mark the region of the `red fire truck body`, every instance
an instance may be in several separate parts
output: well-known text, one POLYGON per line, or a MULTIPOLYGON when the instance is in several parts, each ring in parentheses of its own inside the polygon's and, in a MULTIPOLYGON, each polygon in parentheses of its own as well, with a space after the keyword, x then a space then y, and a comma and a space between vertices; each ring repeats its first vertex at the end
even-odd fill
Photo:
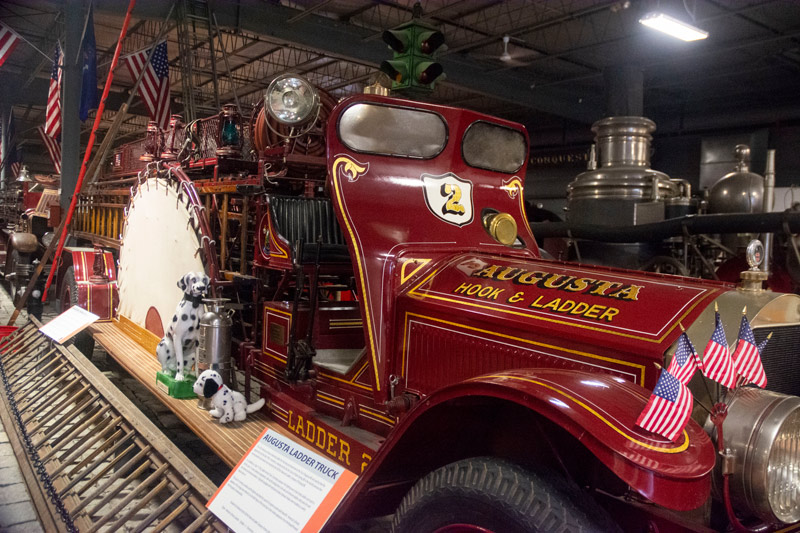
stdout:
MULTIPOLYGON (((395 511, 414 485, 441 467, 473 457, 492 457, 565 479, 591 493, 611 509, 628 502, 624 527, 704 528, 712 524, 712 473, 715 463, 715 445, 704 430, 692 420, 675 443, 635 426, 677 336, 686 328, 702 346, 715 300, 729 307, 747 295, 728 284, 543 260, 527 223, 522 200, 528 135, 519 125, 464 110, 375 96, 358 96, 337 104, 327 123, 327 190, 350 255, 346 264, 320 240, 316 262, 318 272, 352 270, 357 301, 321 301, 314 312, 300 301, 265 301, 261 345, 250 357, 273 417, 316 449, 361 476, 334 518, 334 522, 395 511), (297 332, 310 329, 316 356, 306 364, 309 371, 291 375, 297 361, 291 333, 295 319, 297 332), (491 222, 498 217, 515 229, 509 243, 501 243, 491 222)), ((271 210, 262 255, 267 264, 296 259, 291 240, 280 235, 288 215, 271 210)), ((776 294, 753 295, 752 311, 786 309, 776 294)), ((469 519, 453 521, 476 530, 503 530, 503 526, 469 519)), ((710 394, 696 391, 708 407, 710 394)), ((396 525, 410 531, 400 515, 396 525)), ((697 408, 698 421, 708 415, 697 408)))
MULTIPOLYGON (((742 521, 776 529, 800 521, 800 400, 796 392, 800 297, 717 282, 554 261, 541 256, 522 203, 529 138, 521 125, 470 111, 376 95, 361 95, 332 104, 318 115, 325 153, 301 155, 291 151, 304 137, 274 124, 269 131, 286 134, 286 141, 259 152, 258 175, 251 160, 238 173, 234 160, 167 166, 163 180, 137 178, 122 228, 119 314, 128 312, 124 291, 136 295, 132 249, 137 239, 147 246, 183 231, 191 233, 194 255, 214 280, 216 296, 237 294, 241 329, 232 351, 248 379, 257 379, 271 417, 307 444, 360 476, 328 523, 332 529, 357 519, 393 514, 397 531, 609 531, 706 531, 742 521), (772 391, 747 387, 733 395, 697 374, 689 385, 696 398, 693 418, 674 442, 638 427, 635 423, 684 329, 697 347, 704 346, 714 329, 715 303, 730 335, 736 331, 744 304, 758 340, 773 330, 776 338, 762 355, 772 391), (137 237, 135 201, 144 202, 149 194, 189 213, 158 235, 150 229, 137 237), (707 413, 719 395, 729 403, 724 457, 716 453, 717 435, 707 413), (232 209, 239 226, 226 225, 232 209)), ((157 334, 166 311, 150 306, 140 325, 157 334)))

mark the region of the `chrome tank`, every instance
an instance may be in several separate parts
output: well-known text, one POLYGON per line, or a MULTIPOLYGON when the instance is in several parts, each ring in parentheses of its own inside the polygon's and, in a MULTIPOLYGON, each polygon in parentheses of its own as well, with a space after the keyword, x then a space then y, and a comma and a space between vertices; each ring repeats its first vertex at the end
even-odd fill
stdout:
MULTIPOLYGON (((736 145, 734 152, 737 163, 734 171, 727 174, 718 180, 711 188, 708 201, 710 214, 735 213, 762 213, 764 205, 764 179, 761 175, 751 172, 749 168, 750 160, 750 148, 745 145, 736 145)), ((757 235, 753 234, 723 234, 721 238, 722 243, 733 251, 741 250, 757 235)))
MULTIPOLYGON (((201 316, 199 325, 198 374, 207 369, 217 370, 222 377, 224 384, 236 391, 236 378, 232 360, 230 354, 232 323, 232 310, 226 309, 225 304, 230 300, 226 298, 209 298, 203 300, 207 307, 207 311, 201 316)), ((211 409, 210 399, 199 398, 198 407, 206 409, 211 409)))
POLYGON ((711 188, 709 198, 709 212, 713 214, 726 213, 759 213, 763 211, 764 178, 760 175, 749 171, 750 155, 750 148, 745 145, 737 145, 734 152, 737 162, 735 169, 718 180, 711 188))
POLYGON ((598 164, 596 169, 591 169, 579 175, 568 187, 568 205, 567 218, 571 223, 613 226, 635 225, 665 220, 665 200, 682 196, 680 183, 672 180, 664 173, 650 169, 651 134, 656 128, 655 123, 648 118, 633 116, 619 116, 601 119, 592 126, 598 153, 598 164))

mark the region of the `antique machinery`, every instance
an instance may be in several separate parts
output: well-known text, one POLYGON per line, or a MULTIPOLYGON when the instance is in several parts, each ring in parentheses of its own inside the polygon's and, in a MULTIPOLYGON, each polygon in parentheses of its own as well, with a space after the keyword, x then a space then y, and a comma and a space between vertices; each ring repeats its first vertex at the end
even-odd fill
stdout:
MULTIPOLYGON (((570 224, 606 226, 632 226, 662 221, 667 218, 689 213, 691 189, 685 180, 674 180, 665 174, 650 168, 651 134, 656 128, 655 123, 648 118, 632 116, 606 117, 592 125, 597 152, 597 161, 590 161, 589 170, 577 176, 568 187, 567 219, 570 224)), ((629 268, 637 268, 646 256, 658 255, 658 248, 644 243, 628 243, 610 244, 580 243, 581 259, 586 262, 612 264, 629 268)))

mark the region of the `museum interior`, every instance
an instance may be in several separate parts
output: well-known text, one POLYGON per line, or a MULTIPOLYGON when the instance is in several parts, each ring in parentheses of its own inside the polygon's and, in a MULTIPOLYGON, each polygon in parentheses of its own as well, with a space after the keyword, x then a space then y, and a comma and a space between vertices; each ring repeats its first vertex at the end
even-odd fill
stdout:
POLYGON ((0 3, 0 531, 460 533, 574 532, 800 532, 800 2, 778 0, 5 0, 0 3))

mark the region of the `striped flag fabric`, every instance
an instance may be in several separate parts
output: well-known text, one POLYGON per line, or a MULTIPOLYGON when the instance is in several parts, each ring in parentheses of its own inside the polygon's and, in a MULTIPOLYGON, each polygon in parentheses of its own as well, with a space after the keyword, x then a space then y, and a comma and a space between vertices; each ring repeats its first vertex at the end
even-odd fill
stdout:
POLYGON ((143 50, 127 56, 126 63, 129 73, 135 81, 144 68, 144 73, 139 89, 139 93, 152 120, 156 122, 161 129, 167 129, 170 113, 170 92, 169 73, 167 53, 167 45, 166 40, 155 47, 150 63, 146 64, 150 49, 143 50))
POLYGON ((47 135, 43 126, 39 126, 37 129, 48 152, 48 154, 55 168, 57 174, 61 174, 61 146, 59 141, 47 135))
POLYGON ((735 388, 736 382, 736 374, 719 312, 715 312, 715 328, 704 352, 702 370, 707 377, 730 389, 735 388))
POLYGON ((750 382, 761 388, 765 387, 767 383, 767 379, 761 362, 759 349, 756 343, 753 333, 745 314, 743 314, 740 326, 737 345, 732 356, 736 372, 750 382))
POLYGON ((688 384, 698 367, 698 355, 687 334, 684 331, 679 338, 677 347, 673 358, 667 370, 684 385, 688 384))
POLYGON ((676 441, 687 424, 691 414, 693 398, 689 389, 667 370, 663 370, 646 406, 636 421, 637 426, 662 436, 674 442, 676 441))
POLYGON ((60 134, 62 121, 61 112, 61 104, 60 100, 62 75, 63 55, 61 52, 60 45, 56 43, 53 65, 50 79, 48 97, 46 108, 45 131, 48 135, 54 138, 58 138, 60 134))
POLYGON ((1 67, 19 43, 20 39, 19 35, 6 25, 0 22, 0 65, 1 67))

